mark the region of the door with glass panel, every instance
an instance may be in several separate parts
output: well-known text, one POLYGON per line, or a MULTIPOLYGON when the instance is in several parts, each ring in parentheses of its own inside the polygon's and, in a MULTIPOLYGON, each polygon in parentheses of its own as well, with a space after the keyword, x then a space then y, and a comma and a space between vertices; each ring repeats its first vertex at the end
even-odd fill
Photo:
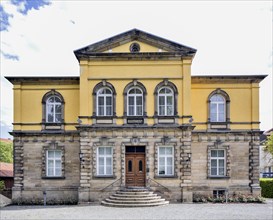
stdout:
POLYGON ((145 177, 146 173, 145 158, 145 147, 143 146, 127 146, 126 149, 126 179, 126 186, 145 186, 145 177))

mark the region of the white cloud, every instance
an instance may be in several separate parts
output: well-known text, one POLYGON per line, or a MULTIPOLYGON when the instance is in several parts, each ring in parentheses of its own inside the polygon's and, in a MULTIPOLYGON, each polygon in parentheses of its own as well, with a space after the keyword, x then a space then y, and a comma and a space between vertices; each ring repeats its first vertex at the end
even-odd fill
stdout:
MULTIPOLYGON (((156 35, 196 48, 197 52, 192 68, 192 74, 272 74, 272 57, 268 56, 272 53, 272 2, 242 2, 213 1, 205 2, 195 1, 191 2, 187 1, 150 1, 146 2, 106 1, 54 1, 51 5, 35 10, 30 10, 26 16, 18 13, 13 5, 6 3, 4 9, 15 16, 10 21, 11 25, 8 32, 1 32, 1 45, 7 53, 19 55, 20 62, 2 59, 1 73, 5 75, 79 75, 78 63, 73 53, 74 50, 133 28, 138 28, 156 35)), ((272 127, 272 77, 267 77, 261 84, 261 128, 265 130, 272 127)), ((11 94, 10 87, 4 91, 11 94)), ((2 102, 6 106, 11 104, 2 102)))

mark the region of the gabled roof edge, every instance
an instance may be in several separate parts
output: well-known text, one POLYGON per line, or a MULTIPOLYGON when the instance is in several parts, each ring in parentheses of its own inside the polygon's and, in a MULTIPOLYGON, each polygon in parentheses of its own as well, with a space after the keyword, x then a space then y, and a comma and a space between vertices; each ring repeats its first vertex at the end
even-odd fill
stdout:
POLYGON ((80 77, 78 76, 40 76, 42 77, 34 76, 7 76, 3 77, 6 78, 11 84, 18 82, 16 83, 25 82, 41 81, 57 81, 61 80, 70 81, 79 81, 80 77))
POLYGON ((210 81, 217 80, 225 79, 228 80, 243 80, 251 82, 260 82, 268 76, 269 75, 192 75, 191 77, 193 81, 198 81, 199 79, 204 80, 212 80, 210 81))
POLYGON ((106 50, 112 46, 119 46, 119 42, 122 41, 122 42, 137 39, 146 43, 148 43, 163 47, 162 49, 167 48, 167 47, 173 51, 181 51, 186 52, 189 54, 193 55, 195 54, 197 50, 193 48, 180 44, 152 34, 142 31, 138 29, 134 29, 127 31, 109 38, 100 41, 89 45, 85 47, 75 50, 74 49, 74 53, 78 60, 80 54, 87 54, 98 53, 106 50))

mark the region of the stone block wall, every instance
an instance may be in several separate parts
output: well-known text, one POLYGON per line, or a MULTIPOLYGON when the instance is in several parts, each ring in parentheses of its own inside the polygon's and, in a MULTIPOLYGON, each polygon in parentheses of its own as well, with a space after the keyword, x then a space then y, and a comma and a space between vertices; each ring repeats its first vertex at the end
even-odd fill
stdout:
POLYGON ((191 129, 171 128, 153 128, 149 127, 141 128, 85 128, 80 128, 80 135, 81 139, 80 144, 81 153, 83 153, 83 158, 81 162, 81 170, 79 196, 79 202, 84 203, 93 202, 98 203, 109 195, 114 193, 118 189, 125 187, 125 152, 126 146, 145 146, 146 152, 146 180, 146 186, 156 191, 160 191, 164 195, 172 201, 179 202, 183 201, 188 202, 192 202, 191 179, 191 163, 189 159, 191 152, 191 129), (163 178, 158 176, 158 146, 174 146, 174 177, 163 178), (97 158, 96 153, 99 146, 109 146, 113 147, 113 176, 105 178, 96 175, 97 158), (185 199, 181 198, 183 195, 186 195, 185 199), (180 191, 183 189, 184 194, 180 191))
POLYGON ((14 172, 15 178, 12 198, 14 203, 23 204, 43 204, 44 198, 44 192, 46 192, 47 202, 50 204, 77 203, 78 199, 78 192, 80 171, 79 162, 79 136, 74 134, 69 134, 67 135, 22 135, 14 137, 14 172), (46 177, 46 149, 57 149, 62 151, 62 177, 46 177))
POLYGON ((255 189, 255 195, 260 195, 260 189, 256 184, 259 177, 257 160, 258 156, 258 150, 255 150, 259 137, 259 132, 249 132, 230 132, 226 133, 216 132, 193 132, 192 145, 192 168, 193 192, 201 194, 212 195, 213 190, 227 189, 230 194, 236 193, 253 194, 255 189), (212 149, 224 149, 226 153, 226 177, 211 177, 209 172, 210 168, 210 158, 209 151, 212 149))
POLYGON ((146 186, 172 202, 192 202, 193 193, 212 194, 213 190, 228 189, 229 193, 250 193, 260 195, 259 180, 259 132, 204 132, 192 131, 191 127, 172 127, 156 128, 152 127, 134 128, 97 128, 87 127, 79 129, 79 133, 61 134, 53 134, 19 135, 14 137, 14 173, 13 202, 21 204, 43 204, 44 192, 46 192, 48 203, 97 203, 125 187, 125 154, 126 146, 145 146, 146 164, 146 186), (169 177, 158 176, 158 150, 159 146, 173 146, 174 152, 174 177, 169 177), (113 146, 113 176, 103 177, 97 175, 97 149, 101 146, 113 146), (62 162, 62 176, 58 178, 46 178, 45 153, 47 149, 57 149, 63 151, 62 162), (217 178, 210 176, 210 149, 224 149, 226 153, 226 177, 217 178))

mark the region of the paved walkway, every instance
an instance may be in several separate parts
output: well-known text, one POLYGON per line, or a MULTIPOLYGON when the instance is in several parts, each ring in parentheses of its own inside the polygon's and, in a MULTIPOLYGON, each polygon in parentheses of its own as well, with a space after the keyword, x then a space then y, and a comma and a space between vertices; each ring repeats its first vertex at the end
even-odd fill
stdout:
POLYGON ((187 219, 196 220, 194 219, 211 220, 217 219, 224 220, 239 219, 250 220, 254 219, 261 220, 273 220, 273 201, 268 199, 266 204, 190 204, 172 204, 165 206, 146 208, 115 208, 100 206, 45 206, 47 207, 39 206, 8 206, 1 209, 0 218, 1 220, 8 219, 17 219, 32 220, 41 219, 45 220, 52 219, 58 219, 62 220, 71 219, 97 219, 95 220, 105 219, 109 220, 114 219, 165 219, 171 220, 182 219, 187 219))
POLYGON ((10 199, 6 197, 1 194, 0 195, 0 208, 2 208, 10 204, 11 204, 11 199, 10 199))

